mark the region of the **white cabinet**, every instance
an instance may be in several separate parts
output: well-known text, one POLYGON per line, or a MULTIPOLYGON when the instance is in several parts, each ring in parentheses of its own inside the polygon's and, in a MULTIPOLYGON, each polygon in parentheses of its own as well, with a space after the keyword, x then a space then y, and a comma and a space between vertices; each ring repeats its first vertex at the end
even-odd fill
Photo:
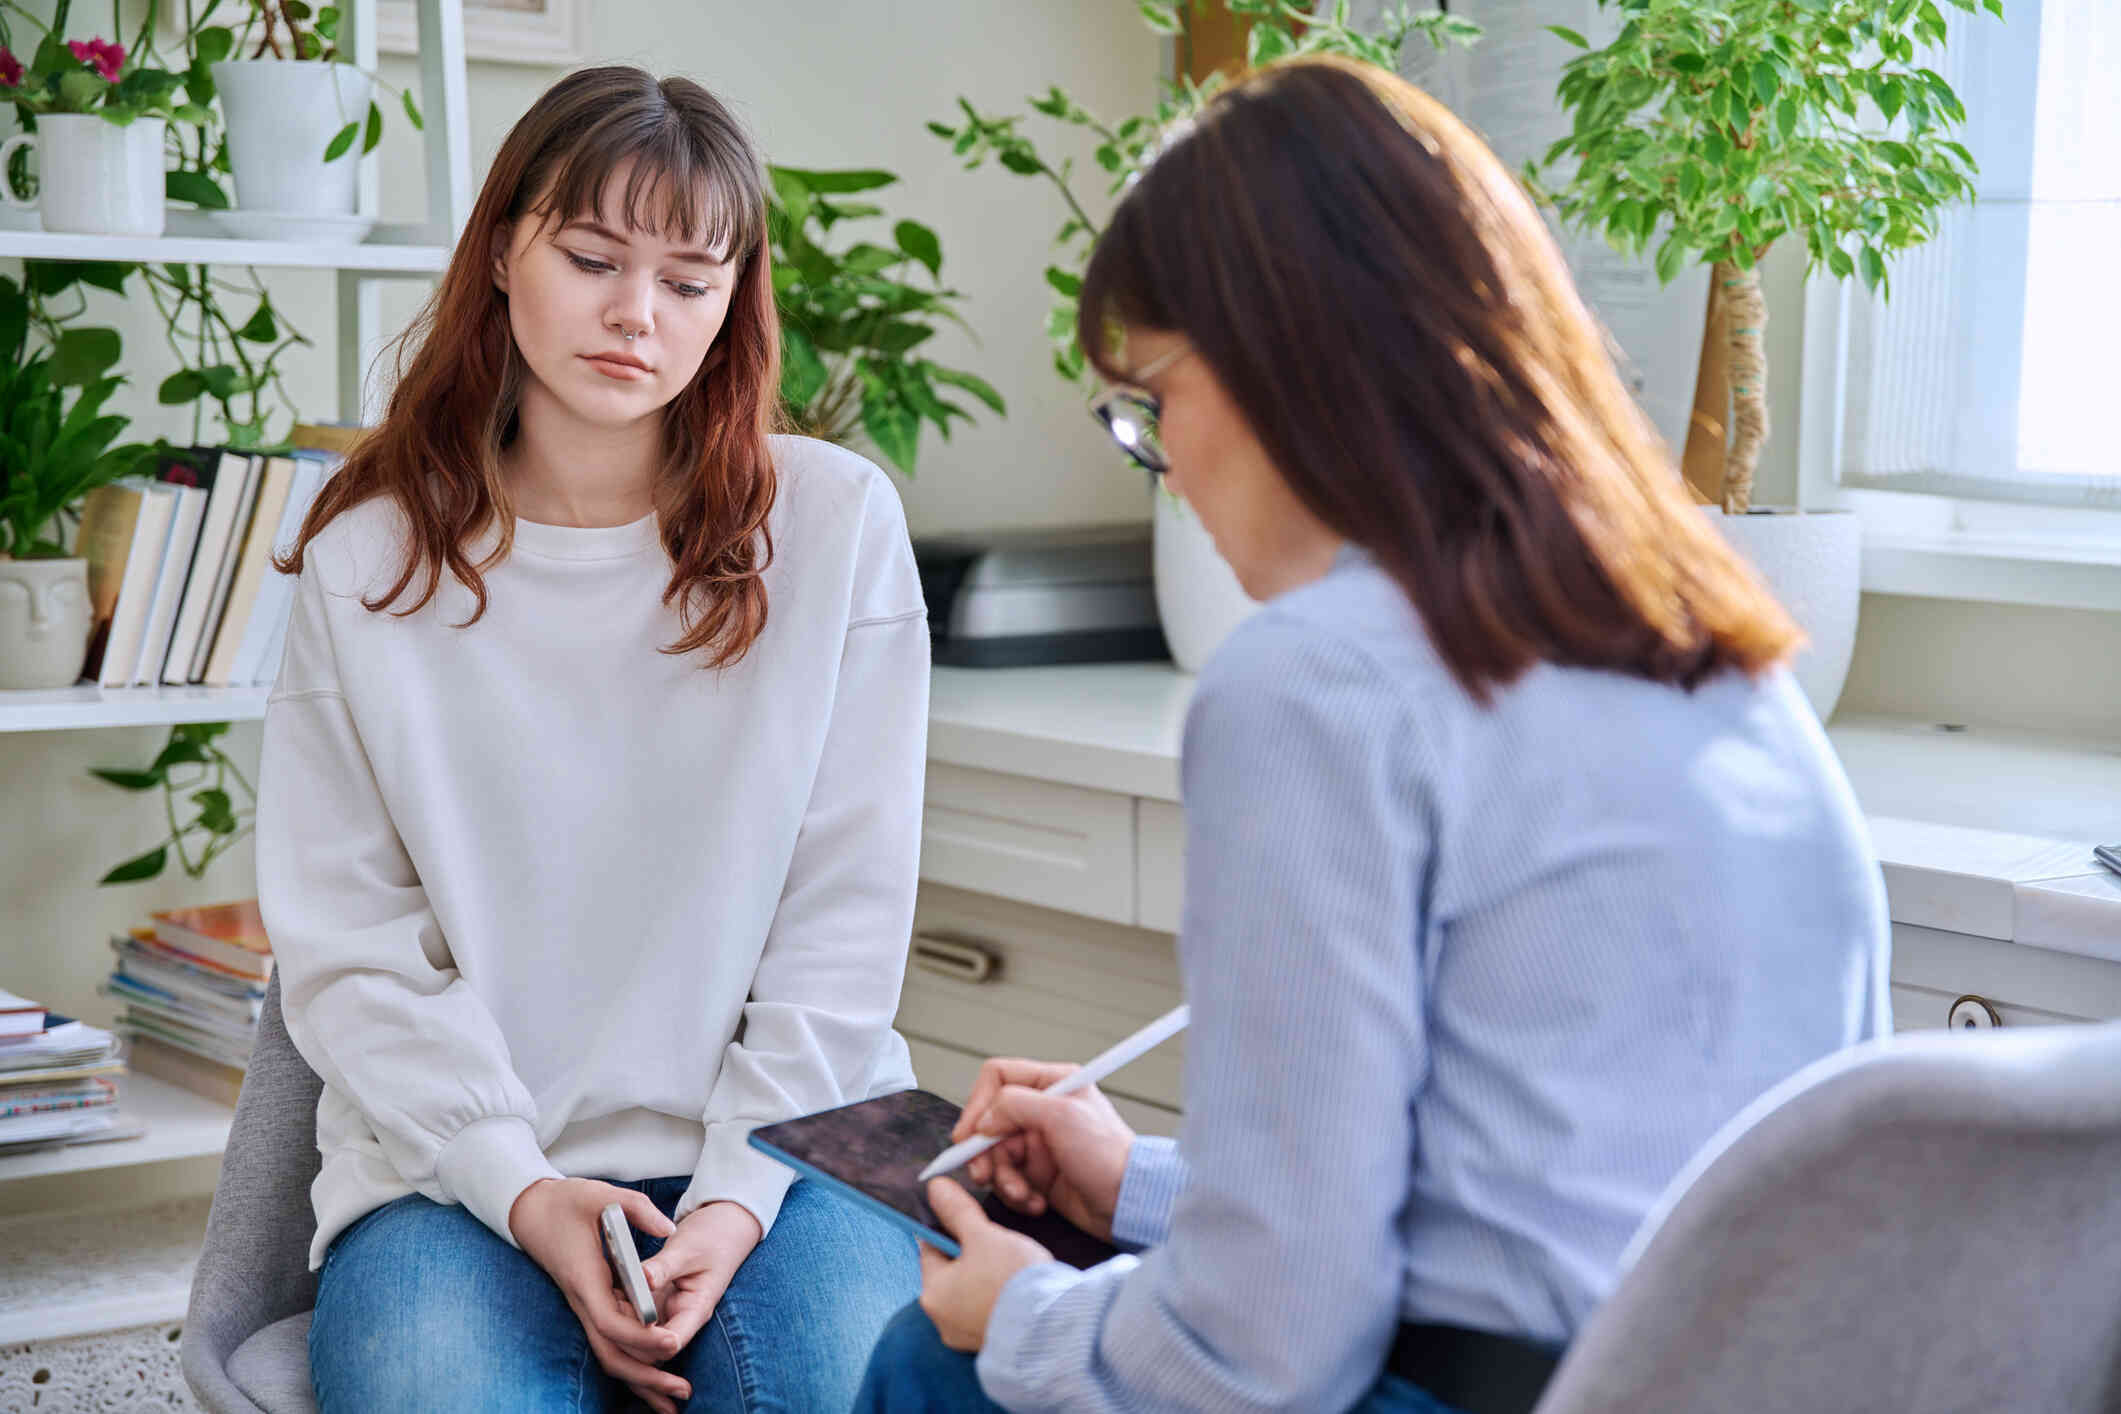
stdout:
POLYGON ((1129 796, 933 762, 928 766, 921 855, 921 877, 945 884, 1120 923, 1134 922, 1134 802, 1129 796))

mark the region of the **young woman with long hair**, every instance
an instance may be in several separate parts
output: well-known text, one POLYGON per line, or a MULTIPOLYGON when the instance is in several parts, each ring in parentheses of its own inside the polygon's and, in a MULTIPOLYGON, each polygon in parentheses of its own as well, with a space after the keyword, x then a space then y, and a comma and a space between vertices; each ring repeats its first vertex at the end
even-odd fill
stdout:
POLYGON ((322 1267, 309 1350, 323 1409, 604 1409, 634 1393, 658 1411, 845 1408, 876 1332, 918 1283, 912 1242, 809 1188, 744 1143, 750 1127, 911 1085, 895 1015, 916 888, 929 659, 923 600, 895 489, 869 461, 823 443, 774 435, 779 353, 761 161, 726 108, 693 82, 610 66, 570 74, 539 98, 503 142, 437 293, 407 336, 387 414, 325 486, 283 568, 300 576, 285 659, 267 710, 258 825, 259 888, 291 1039, 323 1079, 312 1265, 322 1267), (645 1325, 617 1295, 599 1248, 597 1215, 615 1201, 639 1230, 662 1320, 645 1325))
POLYGON ((1262 608, 1200 676, 1182 742, 1187 874, 1178 953, 1192 1010, 1179 1141, 1137 1139, 1094 1089, 1059 1099, 1042 1092, 1071 1067, 1016 1059, 987 1064, 959 1129, 1016 1135, 971 1168, 1019 1207, 1052 1209, 1136 1252, 1085 1273, 1057 1264, 941 1179, 930 1197, 964 1247, 956 1262, 924 1251, 925 1290, 879 1343, 859 1410, 1187 1410, 1524 1414, 1560 1351, 1616 1281, 1624 1247, 1687 1158, 1748 1101, 1808 1062, 1886 1028, 1888 928, 1880 876, 1846 780, 1785 662, 1800 640, 1790 621, 1697 510, 1624 386, 1541 218, 1494 154, 1433 100, 1381 69, 1318 59, 1269 68, 1224 92, 1127 193, 1095 251, 1081 291, 1080 339, 1113 388, 1100 405, 1118 439, 1187 501, 1262 608))

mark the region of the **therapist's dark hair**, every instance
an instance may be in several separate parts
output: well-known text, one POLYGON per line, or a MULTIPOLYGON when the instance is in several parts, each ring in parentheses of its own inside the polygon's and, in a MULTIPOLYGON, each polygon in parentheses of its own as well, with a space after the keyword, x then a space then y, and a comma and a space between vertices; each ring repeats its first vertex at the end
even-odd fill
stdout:
POLYGON ((1692 502, 1662 441, 1631 398, 1546 226, 1515 179, 1471 131, 1423 91, 1376 67, 1320 57, 1273 65, 1234 84, 1156 158, 1120 203, 1093 255, 1081 290, 1078 335, 1095 368, 1115 382, 1127 377, 1119 333, 1128 328, 1182 333, 1230 393, 1291 489, 1328 528, 1367 550, 1405 590, 1442 658, 1478 700, 1540 661, 1607 669, 1690 687, 1728 668, 1755 674, 1786 658, 1803 640, 1791 620, 1692 502))

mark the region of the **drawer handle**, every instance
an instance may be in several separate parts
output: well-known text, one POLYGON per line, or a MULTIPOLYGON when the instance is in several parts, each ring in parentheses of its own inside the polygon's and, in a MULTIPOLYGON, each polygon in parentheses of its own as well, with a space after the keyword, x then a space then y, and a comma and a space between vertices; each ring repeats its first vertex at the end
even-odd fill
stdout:
POLYGON ((924 970, 957 981, 972 983, 984 982, 995 976, 999 969, 999 960, 994 953, 976 943, 926 934, 916 934, 912 944, 913 962, 924 970))
POLYGON ((2000 1027, 2003 1023, 1992 1005, 1984 998, 1975 994, 1966 994, 1955 1000, 1949 1009, 1947 1023, 1951 1029, 1988 1029, 2000 1027))

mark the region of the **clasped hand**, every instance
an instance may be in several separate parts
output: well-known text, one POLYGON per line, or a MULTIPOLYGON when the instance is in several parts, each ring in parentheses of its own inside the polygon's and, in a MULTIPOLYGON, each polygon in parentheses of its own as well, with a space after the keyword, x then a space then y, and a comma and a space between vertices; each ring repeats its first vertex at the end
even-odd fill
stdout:
MULTIPOLYGON (((1009 1136, 965 1167, 973 1182, 991 1186, 1009 1207, 1033 1216, 1050 1209, 1085 1231, 1108 1241, 1134 1133, 1095 1085, 1062 1097, 1044 1093, 1077 1066, 1017 1059, 987 1060, 952 1135, 953 1143, 978 1134, 1009 1136)), ((1052 1257, 1042 1245, 989 1219, 967 1191, 948 1177, 930 1183, 927 1197, 944 1227, 963 1249, 955 1261, 924 1244, 921 1250, 923 1285, 921 1303, 947 1346, 963 1352, 981 1349, 994 1305, 1015 1273, 1052 1257)))
POLYGON ((688 1381, 659 1367, 682 1351, 709 1319, 738 1268, 761 1239, 761 1227, 747 1208, 732 1202, 707 1203, 675 1225, 640 1191, 588 1179, 540 1179, 516 1197, 509 1224, 518 1245, 552 1277, 583 1327, 599 1366, 628 1386, 658 1414, 674 1414, 691 1393, 688 1381), (598 1214, 612 1201, 620 1204, 633 1228, 664 1240, 662 1249, 642 1264, 662 1319, 660 1325, 644 1325, 612 1281, 597 1231, 598 1214))

